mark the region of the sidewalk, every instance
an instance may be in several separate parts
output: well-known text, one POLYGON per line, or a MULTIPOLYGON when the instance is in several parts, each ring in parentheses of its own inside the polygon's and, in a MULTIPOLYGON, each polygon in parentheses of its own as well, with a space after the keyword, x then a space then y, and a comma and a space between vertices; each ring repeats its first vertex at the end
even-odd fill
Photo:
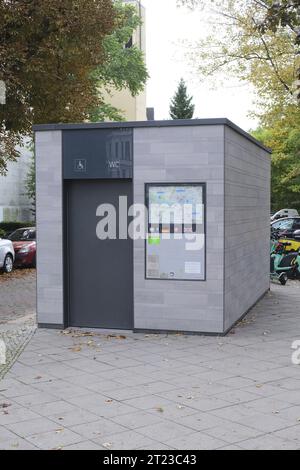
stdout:
POLYGON ((300 449, 300 367, 292 364, 292 342, 300 338, 300 283, 293 282, 284 287, 274 286, 271 293, 266 296, 234 331, 225 338, 177 335, 173 336, 162 336, 125 333, 108 335, 103 333, 65 332, 38 330, 10 371, 0 383, 0 449, 265 449, 300 449))

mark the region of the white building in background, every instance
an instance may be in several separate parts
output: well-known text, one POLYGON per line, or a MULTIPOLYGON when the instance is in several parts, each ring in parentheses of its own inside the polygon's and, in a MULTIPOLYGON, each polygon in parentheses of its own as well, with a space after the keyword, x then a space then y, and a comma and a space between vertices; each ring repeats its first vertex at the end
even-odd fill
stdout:
POLYGON ((0 176, 0 222, 3 221, 7 222, 12 221, 28 222, 32 220, 32 205, 30 200, 27 196, 25 186, 32 156, 32 153, 26 146, 21 148, 21 154, 17 161, 8 163, 8 170, 6 176, 0 176))
MULTIPOLYGON (((27 222, 32 220, 31 203, 25 192, 25 184, 31 161, 31 153, 25 146, 21 150, 21 157, 15 162, 9 162, 8 167, 7 176, 0 176, 0 221, 14 221, 27 222)), ((137 96, 133 97, 128 89, 125 89, 120 91, 116 90, 104 94, 105 100, 113 106, 120 110, 126 121, 143 121, 147 120, 146 98, 146 91, 144 91, 137 96)), ((135 5, 142 21, 141 26, 137 28, 129 42, 124 47, 131 47, 131 45, 137 45, 143 52, 146 57, 146 43, 145 22, 146 20, 145 9, 142 5, 140 0, 122 0, 126 3, 135 5)))
MULTIPOLYGON (((106 101, 116 108, 120 110, 126 121, 143 121, 147 120, 146 99, 146 89, 138 95, 133 97, 128 89, 124 89, 120 91, 112 89, 110 93, 104 92, 104 97, 106 101)), ((146 12, 140 0, 123 0, 124 3, 132 4, 136 7, 142 23, 134 33, 132 39, 124 46, 129 48, 133 45, 138 46, 143 52, 146 61, 146 12)))

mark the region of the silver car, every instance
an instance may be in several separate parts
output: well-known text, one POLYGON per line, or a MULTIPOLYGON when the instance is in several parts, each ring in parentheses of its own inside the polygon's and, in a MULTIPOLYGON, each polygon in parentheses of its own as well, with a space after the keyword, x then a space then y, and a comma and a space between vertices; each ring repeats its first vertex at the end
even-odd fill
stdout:
POLYGON ((2 239, 0 237, 0 268, 3 272, 8 273, 12 272, 13 268, 14 258, 15 260, 15 254, 12 242, 10 240, 2 239))

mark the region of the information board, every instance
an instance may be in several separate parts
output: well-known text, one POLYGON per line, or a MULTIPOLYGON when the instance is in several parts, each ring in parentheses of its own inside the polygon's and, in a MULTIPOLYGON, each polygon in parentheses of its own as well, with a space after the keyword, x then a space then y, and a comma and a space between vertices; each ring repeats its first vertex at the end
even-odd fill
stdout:
POLYGON ((183 280, 205 280, 206 273, 205 244, 205 220, 206 188, 204 183, 182 184, 166 184, 146 184, 146 199, 148 210, 148 231, 146 243, 146 279, 183 280))

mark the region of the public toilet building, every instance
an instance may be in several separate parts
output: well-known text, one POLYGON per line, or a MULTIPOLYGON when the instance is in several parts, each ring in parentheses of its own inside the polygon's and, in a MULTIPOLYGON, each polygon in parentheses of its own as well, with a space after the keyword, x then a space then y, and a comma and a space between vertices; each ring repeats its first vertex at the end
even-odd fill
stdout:
POLYGON ((270 151, 227 119, 209 119, 205 120, 161 121, 35 126, 37 246, 37 309, 39 326, 50 328, 81 327, 138 331, 225 334, 269 290, 270 176, 270 151))

